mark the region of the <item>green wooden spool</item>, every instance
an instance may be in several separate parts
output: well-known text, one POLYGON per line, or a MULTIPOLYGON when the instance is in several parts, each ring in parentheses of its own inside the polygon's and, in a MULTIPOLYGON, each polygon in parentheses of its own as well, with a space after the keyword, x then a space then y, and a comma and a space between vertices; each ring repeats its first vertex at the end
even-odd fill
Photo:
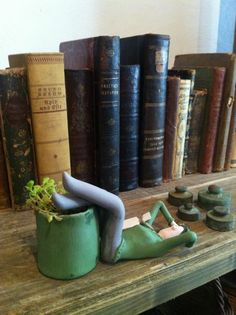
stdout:
POLYGON ((178 208, 177 215, 180 219, 188 221, 196 221, 200 219, 200 213, 198 209, 199 208, 194 207, 192 203, 188 203, 184 205, 183 205, 178 208))
POLYGON ((189 191, 188 191, 186 186, 176 186, 174 191, 169 192, 168 197, 168 199, 169 203, 175 206, 179 206, 183 205, 187 203, 192 203, 193 201, 193 194, 189 191))
POLYGON ((230 213, 230 209, 226 207, 222 206, 215 206, 213 210, 209 210, 206 215, 206 225, 211 228, 215 230, 222 231, 229 231, 234 229, 235 225, 235 220, 234 216, 230 213))
POLYGON ((39 270, 46 276, 56 279, 71 279, 80 277, 95 268, 99 254, 99 233, 97 217, 94 208, 89 208, 87 211, 79 213, 67 215, 62 215, 63 218, 60 222, 54 219, 49 223, 46 217, 42 214, 38 212, 36 213, 37 235, 37 260, 39 270))
POLYGON ((212 209, 216 206, 224 206, 230 208, 231 204, 231 196, 229 192, 224 192, 223 188, 219 186, 215 185, 210 185, 207 189, 203 189, 198 192, 198 202, 199 206, 207 210, 211 210, 212 209))

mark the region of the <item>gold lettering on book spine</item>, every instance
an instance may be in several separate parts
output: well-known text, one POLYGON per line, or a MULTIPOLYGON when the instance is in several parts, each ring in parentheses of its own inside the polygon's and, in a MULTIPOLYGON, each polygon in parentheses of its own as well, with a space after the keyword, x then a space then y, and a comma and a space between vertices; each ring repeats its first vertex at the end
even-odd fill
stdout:
POLYGON ((64 63, 63 54, 31 54, 27 55, 28 81, 32 113, 32 118, 34 138, 39 181, 41 182, 44 177, 49 176, 57 181, 61 179, 62 172, 66 170, 70 172, 70 164, 69 145, 68 134, 67 113, 65 87, 64 70, 64 63))

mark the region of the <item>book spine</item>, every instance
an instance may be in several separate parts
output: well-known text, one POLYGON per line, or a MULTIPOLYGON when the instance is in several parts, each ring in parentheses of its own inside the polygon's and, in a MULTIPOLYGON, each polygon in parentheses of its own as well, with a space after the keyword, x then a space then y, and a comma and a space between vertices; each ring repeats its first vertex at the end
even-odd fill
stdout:
POLYGON ((13 208, 17 210, 22 210, 26 207, 25 202, 28 196, 25 187, 29 180, 36 180, 35 171, 33 147, 33 143, 31 129, 31 124, 30 109, 28 99, 26 72, 24 68, 14 68, 0 71, 0 83, 1 105, 0 113, 2 122, 5 152, 9 177, 10 191, 12 195, 12 200, 13 208))
POLYGON ((188 111, 189 98, 191 85, 191 80, 182 80, 181 78, 180 85, 180 90, 178 103, 177 120, 177 128, 174 147, 174 152, 173 171, 172 178, 175 179, 181 178, 182 176, 183 163, 184 149, 186 130, 187 119, 188 111))
POLYGON ((233 139, 232 149, 231 164, 231 168, 235 168, 236 166, 236 127, 235 129, 233 139))
POLYGON ((94 184, 96 183, 95 176, 95 144, 94 121, 94 109, 93 86, 93 71, 86 69, 82 69, 80 70, 65 70, 65 78, 68 120, 69 136, 71 167, 71 175, 80 180, 94 184))
POLYGON ((229 97, 227 105, 223 104, 223 108, 221 110, 220 115, 219 126, 217 136, 217 140, 215 149, 213 167, 213 171, 217 172, 222 171, 224 170, 224 166, 227 147, 229 133, 230 123, 233 105, 233 97, 229 97))
MULTIPOLYGON (((226 153, 224 169, 227 170, 229 170, 232 165, 232 160, 236 160, 236 155, 234 149, 234 145, 235 147, 236 143, 234 139, 236 132, 236 85, 235 87, 234 101, 233 105, 231 117, 229 133, 228 140, 227 148, 226 153), (233 155, 234 153, 234 157, 233 155)), ((234 163, 236 163, 235 161, 234 163)))
POLYGON ((120 71, 120 191, 124 191, 133 189, 137 188, 138 184, 138 152, 139 130, 139 124, 140 86, 140 65, 128 65, 126 66, 121 66, 120 71))
POLYGON ((189 174, 196 173, 198 170, 198 159, 200 147, 200 141, 202 132, 202 128, 204 119, 206 104, 206 102, 207 90, 202 89, 204 90, 194 90, 193 93, 193 100, 192 105, 191 118, 189 130, 188 153, 185 170, 185 174, 189 174))
POLYGON ((167 99, 166 110, 165 127, 164 150, 164 159, 165 163, 163 163, 163 181, 166 182, 172 179, 172 171, 174 155, 174 141, 176 133, 177 125, 177 116, 178 104, 180 85, 180 77, 174 77, 168 76, 167 83, 167 99))
POLYGON ((51 54, 30 54, 26 55, 26 59, 28 72, 28 84, 30 96, 33 129, 37 166, 39 181, 41 183, 44 177, 49 177, 57 181, 61 181, 62 172, 66 171, 70 173, 70 158, 66 101, 63 54, 59 53, 51 54))
POLYGON ((169 42, 169 36, 152 34, 147 34, 144 39, 143 56, 142 100, 141 115, 140 154, 140 186, 149 187, 161 184, 162 180, 164 141, 165 115, 166 99, 167 72, 168 66, 169 42))
POLYGON ((202 150, 201 159, 199 162, 199 172, 207 174, 212 172, 214 153, 219 119, 221 102, 224 83, 225 72, 225 68, 214 67, 213 69, 211 90, 210 95, 208 106, 208 110, 206 124, 204 129, 202 150))
POLYGON ((120 40, 118 36, 111 37, 107 36, 102 36, 97 38, 95 46, 94 60, 95 82, 95 97, 96 111, 97 153, 97 167, 98 185, 102 188, 115 194, 119 194, 119 149, 120 141, 119 137, 120 133, 120 40))
POLYGON ((0 123, 0 209, 10 208, 11 206, 11 201, 9 187, 7 172, 6 165, 5 156, 3 146, 3 141, 2 134, 1 129, 2 131, 1 120, 0 123))
POLYGON ((193 100, 194 96, 192 92, 191 91, 189 98, 188 111, 187 115, 186 130, 185 138, 184 149, 183 162, 182 175, 185 175, 186 166, 188 157, 188 153, 189 139, 189 135, 190 125, 192 117, 192 108, 193 100))

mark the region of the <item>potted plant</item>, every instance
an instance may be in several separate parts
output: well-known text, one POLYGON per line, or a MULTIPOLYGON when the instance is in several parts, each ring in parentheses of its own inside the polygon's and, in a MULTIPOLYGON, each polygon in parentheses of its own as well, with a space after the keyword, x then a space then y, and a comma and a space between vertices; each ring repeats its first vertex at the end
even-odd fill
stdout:
POLYGON ((36 215, 37 254, 37 261, 39 270, 46 276, 57 279, 70 279, 80 277, 95 268, 99 254, 99 234, 97 217, 95 208, 90 206, 84 206, 76 208, 69 212, 65 212, 57 209, 53 202, 52 196, 56 192, 61 194, 65 193, 64 189, 52 179, 45 177, 41 185, 37 185, 32 180, 28 182, 26 188, 28 192, 27 206, 34 210, 36 215))

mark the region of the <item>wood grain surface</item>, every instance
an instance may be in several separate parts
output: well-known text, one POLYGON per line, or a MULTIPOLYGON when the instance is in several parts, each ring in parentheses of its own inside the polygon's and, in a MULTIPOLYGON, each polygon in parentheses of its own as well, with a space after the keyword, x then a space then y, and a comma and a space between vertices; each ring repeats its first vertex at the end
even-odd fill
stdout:
MULTIPOLYGON (((32 211, 16 212, 8 209, 0 211, 0 314, 6 315, 21 314, 62 314, 138 314, 142 312, 190 290, 236 268, 236 235, 235 230, 228 232, 218 232, 210 229, 204 224, 205 211, 201 209, 201 221, 188 223, 198 235, 198 240, 195 246, 191 248, 179 247, 160 258, 125 261, 112 265, 99 262, 96 268, 88 274, 76 280, 65 281, 49 279, 41 274, 37 269, 36 256, 35 221, 32 211)), ((200 188, 206 187, 211 183, 217 183, 232 193, 233 202, 231 211, 235 214, 236 202, 236 169, 231 171, 206 175, 199 174, 186 176, 180 180, 152 188, 140 188, 120 195, 126 204, 127 217, 138 216, 150 209, 156 200, 162 199, 166 202, 167 192, 177 184, 185 184, 194 194, 195 199, 200 188)), ((160 216, 156 223, 156 227, 164 227, 164 222, 160 216)), ((173 215, 176 216, 176 208, 167 204, 173 215)))

